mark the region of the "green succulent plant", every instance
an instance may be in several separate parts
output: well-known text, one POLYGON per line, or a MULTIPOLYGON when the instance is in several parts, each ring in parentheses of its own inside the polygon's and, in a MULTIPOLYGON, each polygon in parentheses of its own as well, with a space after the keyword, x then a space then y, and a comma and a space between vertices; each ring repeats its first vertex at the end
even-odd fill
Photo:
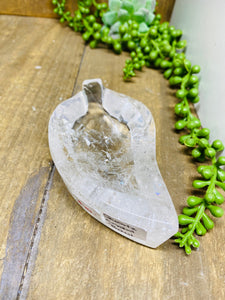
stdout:
POLYGON ((201 197, 194 195, 188 196, 187 205, 178 219, 182 230, 174 235, 176 244, 184 248, 186 253, 190 254, 193 248, 198 248, 200 244, 196 237, 204 235, 214 227, 214 218, 221 218, 225 211, 219 206, 225 202, 225 156, 219 156, 218 152, 223 151, 224 145, 220 140, 210 141, 210 129, 202 128, 200 120, 192 114, 191 104, 199 102, 199 79, 197 75, 200 71, 200 65, 193 65, 186 57, 185 50, 188 42, 181 39, 183 32, 166 22, 160 23, 161 18, 160 14, 153 15, 156 0, 109 0, 110 10, 106 2, 97 3, 96 0, 78 0, 78 9, 73 14, 65 9, 66 0, 52 0, 54 7, 54 12, 60 16, 60 22, 65 22, 77 32, 81 32, 84 40, 91 48, 95 48, 100 44, 105 44, 116 53, 120 54, 123 50, 130 52, 130 59, 126 60, 123 70, 125 80, 129 80, 136 75, 136 72, 141 71, 144 66, 161 70, 172 88, 177 89, 175 94, 178 101, 173 109, 178 119, 174 126, 177 132, 183 131, 183 135, 179 139, 180 143, 188 147, 195 163, 199 163, 197 171, 202 178, 194 180, 192 184, 197 191, 201 190, 201 197), (145 8, 149 13, 143 14, 145 8))
POLYGON ((109 0, 109 11, 103 14, 102 20, 105 25, 111 29, 109 33, 114 39, 118 38, 119 30, 120 26, 125 23, 129 20, 136 21, 139 25, 139 32, 144 33, 148 31, 150 25, 154 19, 155 0, 109 0))

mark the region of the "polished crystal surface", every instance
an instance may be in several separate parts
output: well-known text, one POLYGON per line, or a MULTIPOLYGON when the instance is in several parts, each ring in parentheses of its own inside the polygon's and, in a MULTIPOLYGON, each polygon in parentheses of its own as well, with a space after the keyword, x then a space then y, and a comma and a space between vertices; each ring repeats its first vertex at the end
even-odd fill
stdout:
POLYGON ((100 79, 86 80, 83 84, 83 91, 59 105, 53 113, 49 123, 49 144, 52 157, 61 176, 71 194, 85 210, 102 223, 119 233, 133 240, 150 247, 157 247, 178 231, 178 222, 176 213, 171 199, 165 184, 161 176, 157 165, 155 151, 155 125, 150 111, 141 103, 129 97, 104 88, 100 79))

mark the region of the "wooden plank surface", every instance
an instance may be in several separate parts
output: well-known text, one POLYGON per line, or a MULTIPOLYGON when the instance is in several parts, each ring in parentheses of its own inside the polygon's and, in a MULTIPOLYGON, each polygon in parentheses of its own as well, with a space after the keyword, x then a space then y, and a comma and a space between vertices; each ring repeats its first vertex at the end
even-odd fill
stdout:
POLYGON ((141 101, 149 107, 155 119, 157 132, 157 156, 159 167, 179 214, 187 197, 191 192, 191 183, 196 174, 196 169, 178 141, 178 137, 173 130, 175 120, 173 109, 176 100, 163 77, 158 71, 148 69, 138 75, 131 84, 122 81, 122 67, 127 56, 123 54, 118 56, 105 49, 90 50, 88 46, 83 53, 83 39, 53 20, 0 16, 1 35, 0 40, 1 64, 0 68, 1 138, 0 156, 1 160, 0 235, 0 273, 1 277, 0 298, 7 299, 22 299, 40 300, 45 299, 104 299, 225 299, 224 233, 224 219, 217 220, 215 230, 201 239, 201 248, 188 257, 169 240, 157 249, 151 249, 135 243, 117 234, 98 222, 90 216, 72 199, 55 169, 51 169, 51 161, 48 148, 47 127, 49 116, 59 102, 69 97, 73 91, 77 92, 81 89, 82 81, 89 78, 101 77, 106 87, 131 96, 141 101))
MULTIPOLYGON (((51 0, 40 0, 42 1, 36 0, 9 0, 5 1, 0 1, 0 14, 23 15, 27 16, 46 17, 56 17, 56 14, 54 14, 53 9, 54 7, 51 0)), ((172 12, 173 7, 175 0, 160 0, 158 5, 157 11, 162 14, 164 20, 169 20, 172 12)), ((67 0, 67 9, 73 12, 77 7, 77 0, 67 0)), ((107 2, 104 0, 100 0, 96 2, 107 2)))
MULTIPOLYGON (((36 0, 10 0, 6 1, 1 1, 0 4, 0 13, 2 14, 17 15, 29 16, 42 17, 51 17, 55 18, 57 16, 56 15, 53 11, 54 7, 51 0, 40 0, 42 1, 36 0)), ((77 7, 77 1, 69 0, 67 2, 67 9, 74 11, 77 7)))
POLYGON ((20 282, 32 241, 32 237, 40 211, 41 204, 48 180, 52 164, 48 148, 47 131, 48 121, 51 110, 63 99, 68 98, 71 94, 84 47, 80 37, 59 25, 56 20, 20 17, 0 16, 0 26, 1 30, 0 41, 0 55, 1 59, 0 68, 0 138, 1 142, 0 149, 0 159, 1 163, 0 176, 0 272, 1 281, 0 290, 0 299, 15 299, 19 288, 20 282))
MULTIPOLYGON (((137 244, 117 234, 98 222, 86 213, 72 198, 65 187, 57 172, 54 176, 53 183, 48 204, 47 216, 43 230, 36 263, 31 279, 28 299, 145 299, 223 299, 225 276, 223 242, 219 237, 224 235, 224 220, 217 221, 215 234, 209 234, 202 239, 202 245, 199 251, 195 251, 190 257, 185 256, 183 250, 179 250, 170 240, 165 243, 155 250, 137 244)), ((115 56, 107 50, 100 49, 90 50, 87 46, 75 89, 76 93, 81 89, 82 81, 89 78, 101 78, 106 87, 131 96, 141 101, 151 109, 155 120, 157 131, 157 157, 160 169, 173 200, 178 213, 180 213, 186 198, 189 194, 192 180, 196 173, 195 168, 178 143, 178 137, 172 128, 175 121, 173 107, 176 101, 162 76, 158 71, 150 70, 138 74, 132 83, 123 83, 121 70, 127 55, 115 56)))

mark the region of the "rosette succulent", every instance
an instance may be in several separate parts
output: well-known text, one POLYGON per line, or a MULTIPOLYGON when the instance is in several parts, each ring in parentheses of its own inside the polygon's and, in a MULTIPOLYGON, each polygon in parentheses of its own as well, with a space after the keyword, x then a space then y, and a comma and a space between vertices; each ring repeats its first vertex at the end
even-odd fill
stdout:
POLYGON ((109 10, 103 16, 102 20, 106 27, 110 27, 110 34, 113 38, 117 38, 120 26, 129 20, 136 21, 139 25, 139 32, 144 33, 148 31, 150 25, 154 19, 155 0, 109 0, 109 10))

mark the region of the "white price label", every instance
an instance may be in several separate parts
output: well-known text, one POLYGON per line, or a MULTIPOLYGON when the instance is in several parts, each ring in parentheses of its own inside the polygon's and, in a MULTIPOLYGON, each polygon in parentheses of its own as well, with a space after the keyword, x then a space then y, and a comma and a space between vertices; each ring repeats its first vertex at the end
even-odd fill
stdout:
POLYGON ((108 225, 119 232, 127 236, 128 237, 132 238, 132 237, 143 240, 147 240, 146 239, 147 232, 144 230, 138 227, 122 222, 106 214, 103 214, 106 222, 107 224, 108 225))

